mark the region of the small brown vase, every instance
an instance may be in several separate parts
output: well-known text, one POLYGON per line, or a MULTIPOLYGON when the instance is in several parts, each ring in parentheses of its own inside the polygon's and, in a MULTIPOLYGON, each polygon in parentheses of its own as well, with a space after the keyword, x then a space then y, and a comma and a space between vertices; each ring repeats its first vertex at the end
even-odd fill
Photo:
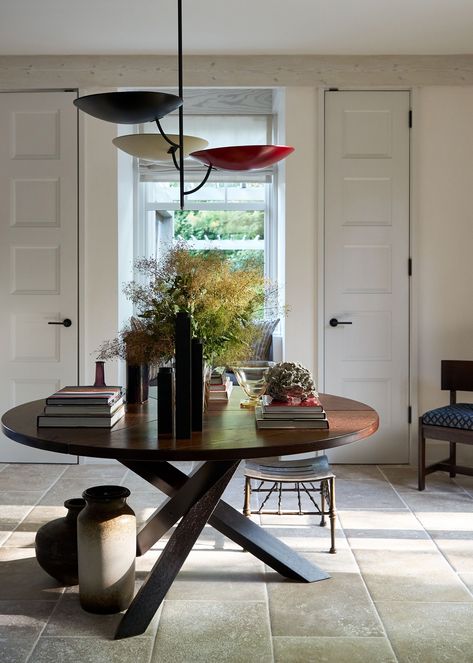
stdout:
POLYGON ((82 497, 65 500, 64 505, 68 511, 66 516, 47 523, 38 530, 35 539, 36 558, 39 564, 48 574, 66 586, 78 584, 77 523, 77 519, 80 512, 85 506, 85 501, 82 497))

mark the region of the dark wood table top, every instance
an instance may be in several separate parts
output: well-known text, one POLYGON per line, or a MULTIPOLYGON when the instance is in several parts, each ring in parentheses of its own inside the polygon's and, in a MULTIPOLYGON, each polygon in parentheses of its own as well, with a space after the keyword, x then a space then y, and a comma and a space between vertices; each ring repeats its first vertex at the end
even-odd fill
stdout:
POLYGON ((292 430, 274 429, 256 430, 254 411, 240 409, 239 403, 243 395, 240 388, 234 388, 229 404, 212 402, 204 418, 204 431, 194 432, 191 439, 177 440, 171 437, 157 437, 157 405, 154 399, 145 404, 128 406, 126 415, 112 429, 84 428, 37 428, 36 419, 43 409, 45 400, 34 401, 15 407, 2 416, 2 430, 10 438, 22 444, 45 450, 74 455, 145 461, 174 460, 213 460, 254 458, 283 455, 328 449, 360 440, 373 434, 378 428, 378 415, 370 406, 353 400, 326 394, 319 395, 327 414, 329 430, 301 429, 292 430))

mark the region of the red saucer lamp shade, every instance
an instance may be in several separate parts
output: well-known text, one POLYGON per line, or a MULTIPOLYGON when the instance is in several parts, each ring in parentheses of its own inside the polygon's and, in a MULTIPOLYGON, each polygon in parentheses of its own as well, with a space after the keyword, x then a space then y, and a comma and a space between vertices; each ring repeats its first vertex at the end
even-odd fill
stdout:
POLYGON ((195 159, 206 165, 217 169, 239 171, 253 170, 265 168, 270 166, 285 158, 294 151, 294 147, 277 145, 245 145, 243 146, 235 146, 215 148, 210 148, 191 152, 190 156, 195 159))

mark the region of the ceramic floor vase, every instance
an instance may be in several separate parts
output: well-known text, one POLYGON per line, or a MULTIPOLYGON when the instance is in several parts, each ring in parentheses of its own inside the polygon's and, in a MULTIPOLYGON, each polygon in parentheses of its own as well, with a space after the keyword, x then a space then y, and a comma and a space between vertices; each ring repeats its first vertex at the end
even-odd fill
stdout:
POLYGON ((78 581, 77 525, 77 519, 80 512, 85 506, 85 500, 81 498, 73 498, 65 501, 64 505, 67 510, 66 516, 47 523, 38 530, 35 539, 36 558, 40 566, 51 576, 64 585, 77 585, 78 581))
POLYGON ((122 611, 128 607, 134 595, 136 540, 136 518, 133 511, 125 501, 131 492, 123 486, 107 486, 90 487, 83 494, 86 504, 78 519, 77 527, 78 539, 79 599, 83 609, 91 613, 110 614, 122 611))

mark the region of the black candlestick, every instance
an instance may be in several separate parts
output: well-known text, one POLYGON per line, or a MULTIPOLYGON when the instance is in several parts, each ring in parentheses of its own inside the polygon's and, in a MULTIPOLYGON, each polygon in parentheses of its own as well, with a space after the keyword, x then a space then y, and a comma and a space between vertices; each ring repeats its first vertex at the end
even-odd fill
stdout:
POLYGON ((187 439, 191 437, 191 319, 189 314, 185 312, 179 312, 176 317, 175 338, 175 368, 176 390, 176 403, 175 407, 176 417, 175 423, 177 439, 187 439))
POLYGON ((173 369, 169 367, 160 367, 157 377, 157 393, 158 415, 158 435, 172 435, 174 428, 174 376, 173 369))
POLYGON ((203 421, 203 346, 201 340, 193 338, 191 345, 191 372, 192 394, 192 431, 202 431, 203 421))

